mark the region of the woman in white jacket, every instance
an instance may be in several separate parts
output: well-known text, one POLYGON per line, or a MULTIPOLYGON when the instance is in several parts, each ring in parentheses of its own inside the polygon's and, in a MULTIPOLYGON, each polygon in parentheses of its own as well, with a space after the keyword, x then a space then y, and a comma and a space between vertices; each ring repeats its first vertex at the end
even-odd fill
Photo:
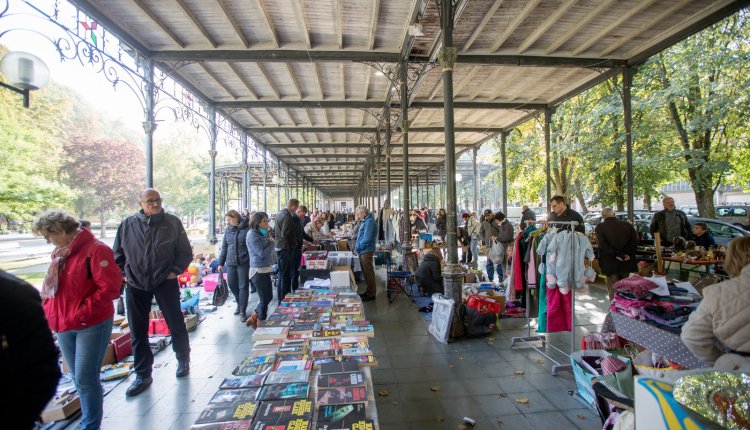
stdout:
POLYGON ((682 341, 697 357, 718 369, 725 370, 750 370, 750 237, 733 238, 728 247, 724 268, 730 276, 729 280, 707 287, 703 291, 703 299, 695 312, 691 314, 681 333, 682 341))

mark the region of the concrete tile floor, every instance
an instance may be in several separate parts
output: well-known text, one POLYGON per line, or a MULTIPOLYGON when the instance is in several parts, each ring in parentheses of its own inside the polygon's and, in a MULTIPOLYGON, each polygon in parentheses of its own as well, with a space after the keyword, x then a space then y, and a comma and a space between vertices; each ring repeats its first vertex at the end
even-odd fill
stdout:
MULTIPOLYGON (((488 339, 468 339, 446 345, 439 344, 427 331, 428 323, 407 298, 401 297, 389 305, 383 290, 385 270, 378 269, 379 291, 377 300, 365 304, 367 318, 375 324, 376 336, 370 344, 380 363, 372 372, 375 390, 388 389, 387 397, 376 396, 380 426, 382 430, 456 429, 465 415, 475 420, 477 429, 581 429, 592 430, 601 428, 599 417, 568 394, 575 386, 573 375, 568 371, 551 376, 551 362, 528 348, 511 348, 511 337, 527 335, 526 319, 501 320, 501 329, 488 339), (520 404, 513 399, 527 397, 529 404, 520 404)), ((102 428, 106 430, 188 429, 208 402, 222 381, 246 356, 252 347, 251 332, 232 314, 235 304, 231 301, 206 318, 191 335, 191 375, 183 379, 175 379, 176 361, 170 347, 155 356, 154 385, 135 398, 126 398, 124 392, 135 377, 124 380, 105 397, 105 417, 102 428)), ((607 302, 605 288, 593 286, 588 293, 576 294, 577 319, 576 344, 580 345, 581 335, 591 330, 597 330, 605 315, 607 302)), ((549 334, 548 341, 566 351, 570 349, 570 333, 549 334)), ((257 295, 250 306, 255 306, 257 295)))

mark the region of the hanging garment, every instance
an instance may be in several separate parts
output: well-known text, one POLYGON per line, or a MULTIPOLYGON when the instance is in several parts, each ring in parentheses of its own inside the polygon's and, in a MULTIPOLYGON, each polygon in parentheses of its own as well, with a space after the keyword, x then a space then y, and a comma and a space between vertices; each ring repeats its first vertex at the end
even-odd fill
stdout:
POLYGON ((514 248, 513 263, 512 265, 514 274, 513 281, 513 289, 516 291, 523 291, 524 285, 523 267, 522 240, 523 234, 520 234, 516 239, 514 248))
POLYGON ((560 288, 547 289, 547 309, 546 318, 547 316, 546 326, 547 332, 571 331, 572 327, 572 312, 571 308, 572 300, 572 293, 563 294, 560 288))
POLYGON ((538 286, 539 296, 538 317, 537 332, 542 333, 547 333, 547 291, 545 279, 546 274, 545 269, 545 264, 541 262, 539 266, 540 278, 538 286))
POLYGON ((556 265, 557 286, 561 288, 563 293, 569 291, 571 287, 581 288, 585 287, 585 259, 593 260, 593 249, 590 242, 586 236, 578 232, 562 231, 556 235, 547 248, 547 253, 556 252, 557 254, 555 261, 556 265))

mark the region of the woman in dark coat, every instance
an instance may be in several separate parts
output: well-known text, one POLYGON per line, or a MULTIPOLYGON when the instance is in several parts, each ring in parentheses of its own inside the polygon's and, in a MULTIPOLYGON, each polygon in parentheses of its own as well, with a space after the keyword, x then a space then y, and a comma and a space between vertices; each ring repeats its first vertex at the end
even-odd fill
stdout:
POLYGON ((249 228, 247 218, 243 218, 236 210, 231 210, 226 213, 226 221, 228 226, 225 232, 222 245, 222 250, 218 260, 218 268, 221 273, 223 268, 227 273, 227 283, 238 304, 234 314, 239 315, 242 322, 247 320, 246 310, 249 299, 249 259, 246 238, 249 228))
POLYGON ((438 213, 436 221, 436 226, 437 234, 444 243, 445 241, 445 237, 447 233, 447 215, 445 209, 441 208, 438 213))
POLYGON ((442 254, 439 248, 432 248, 424 257, 417 270, 415 276, 417 282, 424 294, 430 296, 435 293, 439 293, 444 291, 442 274, 441 273, 441 266, 442 254))

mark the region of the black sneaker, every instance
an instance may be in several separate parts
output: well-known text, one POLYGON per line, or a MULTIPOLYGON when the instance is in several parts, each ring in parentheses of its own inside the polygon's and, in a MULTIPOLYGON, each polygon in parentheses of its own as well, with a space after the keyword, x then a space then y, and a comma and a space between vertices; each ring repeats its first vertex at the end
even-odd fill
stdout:
POLYGON ((176 377, 179 377, 178 378, 187 376, 189 374, 190 370, 189 362, 178 362, 178 364, 176 372, 176 377))
POLYGON ((144 391, 147 387, 151 385, 153 381, 152 377, 146 377, 144 378, 140 377, 136 377, 135 381, 131 385, 126 392, 126 396, 134 396, 139 394, 144 391))
POLYGON ((367 302, 375 300, 375 296, 371 296, 366 294, 364 294, 360 296, 362 301, 365 302, 367 302))

